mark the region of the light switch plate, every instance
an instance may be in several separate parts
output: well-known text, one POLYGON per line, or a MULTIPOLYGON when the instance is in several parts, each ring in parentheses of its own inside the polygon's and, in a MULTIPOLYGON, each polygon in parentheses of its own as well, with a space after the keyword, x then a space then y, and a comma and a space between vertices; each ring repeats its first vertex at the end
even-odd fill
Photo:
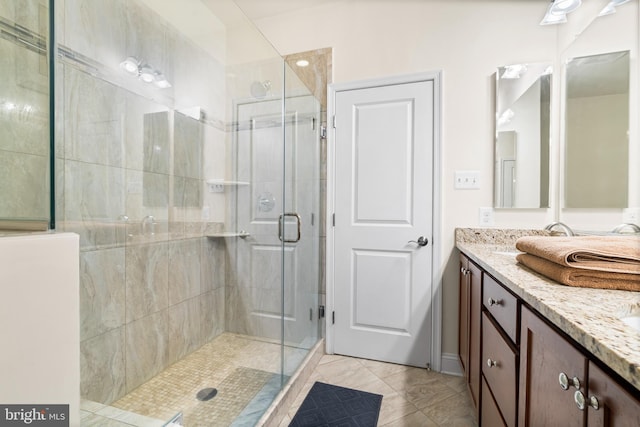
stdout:
POLYGON ((459 170, 455 172, 455 189, 480 189, 480 172, 472 170, 459 170))

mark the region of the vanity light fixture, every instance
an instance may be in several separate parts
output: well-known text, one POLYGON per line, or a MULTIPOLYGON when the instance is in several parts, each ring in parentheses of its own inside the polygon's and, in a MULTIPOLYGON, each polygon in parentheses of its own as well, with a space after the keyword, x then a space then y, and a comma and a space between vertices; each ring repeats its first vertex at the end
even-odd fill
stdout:
POLYGON ((522 74, 524 74, 527 70, 526 64, 515 64, 511 65, 505 66, 505 70, 501 76, 502 79, 515 79, 520 78, 522 74))
POLYGON ((498 119, 497 123, 499 127, 500 126, 510 123, 511 121, 515 116, 515 115, 514 111, 509 108, 503 112, 498 119))
POLYGON ((120 63, 120 67, 127 73, 137 77, 140 80, 146 83, 152 83, 159 88, 163 89, 171 87, 171 85, 163 74, 148 64, 143 64, 141 60, 133 56, 129 56, 124 61, 120 63))
POLYGON ((136 58, 132 56, 128 56, 124 61, 120 63, 120 67, 125 71, 130 74, 135 75, 137 76, 139 72, 140 61, 136 58))
POLYGON ((153 82, 157 87, 162 89, 171 87, 172 85, 169 83, 164 75, 160 73, 159 73, 155 75, 155 78, 153 82))
POLYGON ((598 16, 604 16, 612 14, 616 12, 616 7, 617 7, 624 4, 629 2, 631 0, 611 0, 602 10, 599 14, 598 16))
POLYGON ((540 23, 540 25, 550 25, 555 24, 566 23, 567 21, 566 15, 571 12, 577 9, 581 5, 582 1, 580 0, 552 0, 543 19, 540 23))
POLYGON ((152 83, 155 79, 155 75, 156 73, 154 69, 147 65, 141 67, 139 73, 139 79, 146 83, 152 83))

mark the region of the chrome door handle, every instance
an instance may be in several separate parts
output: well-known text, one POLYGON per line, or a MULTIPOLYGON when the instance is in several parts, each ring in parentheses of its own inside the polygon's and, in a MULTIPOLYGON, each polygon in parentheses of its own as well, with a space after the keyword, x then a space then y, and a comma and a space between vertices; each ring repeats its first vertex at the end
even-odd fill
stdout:
POLYGON ((426 246, 428 243, 428 239, 423 236, 420 236, 417 241, 411 240, 407 242, 410 243, 415 243, 419 246, 426 246))
POLYGON ((278 225, 278 234, 279 240, 285 243, 295 243, 299 241, 301 237, 301 218, 299 214, 295 213, 284 213, 279 216, 278 225), (290 216, 296 218, 297 226, 297 238, 294 240, 289 240, 284 237, 282 230, 284 218, 290 216))

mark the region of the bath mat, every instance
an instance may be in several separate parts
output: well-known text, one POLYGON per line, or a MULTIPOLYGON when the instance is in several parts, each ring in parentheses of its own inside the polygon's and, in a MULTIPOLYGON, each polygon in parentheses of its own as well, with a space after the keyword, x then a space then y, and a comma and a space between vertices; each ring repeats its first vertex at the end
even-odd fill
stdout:
POLYGON ((289 425, 291 427, 332 427, 336 426, 373 427, 377 425, 382 399, 381 395, 327 384, 320 382, 315 382, 289 425))

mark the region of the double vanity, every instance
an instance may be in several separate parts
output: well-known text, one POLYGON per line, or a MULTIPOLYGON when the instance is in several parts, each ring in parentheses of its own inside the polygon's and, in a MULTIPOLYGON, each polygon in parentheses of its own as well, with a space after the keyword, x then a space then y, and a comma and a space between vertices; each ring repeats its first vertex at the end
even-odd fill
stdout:
POLYGON ((531 271, 516 262, 515 240, 526 235, 546 235, 547 231, 531 230, 456 229, 456 245, 460 252, 460 328, 459 339, 460 359, 481 426, 606 426, 640 426, 640 329, 633 324, 640 314, 640 293, 564 286, 531 271))

